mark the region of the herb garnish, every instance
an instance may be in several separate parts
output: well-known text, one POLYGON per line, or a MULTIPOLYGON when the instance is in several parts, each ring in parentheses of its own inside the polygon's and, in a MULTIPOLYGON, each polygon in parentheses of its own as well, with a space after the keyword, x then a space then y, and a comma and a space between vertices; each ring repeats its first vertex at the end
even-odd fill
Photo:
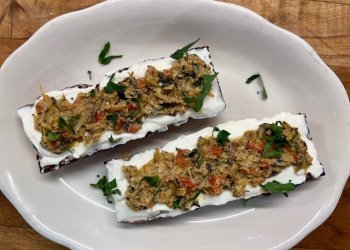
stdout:
POLYGON ((110 77, 108 82, 107 84, 104 88, 105 93, 111 93, 115 91, 120 92, 124 92, 124 91, 126 88, 126 86, 120 85, 113 82, 113 79, 115 75, 115 73, 113 73, 110 77))
POLYGON ((117 139, 114 139, 112 135, 112 133, 108 139, 110 141, 108 142, 115 143, 121 140, 121 138, 117 139))
POLYGON ((245 83, 248 84, 249 84, 256 79, 260 78, 260 84, 262 89, 261 92, 261 96, 263 100, 266 100, 268 97, 266 89, 261 76, 260 73, 256 73, 258 74, 255 74, 251 76, 247 79, 245 83))
POLYGON ((115 125, 118 119, 118 113, 114 113, 106 116, 106 120, 110 121, 111 122, 115 125))
POLYGON ((137 105, 136 109, 132 114, 133 116, 137 116, 141 111, 141 99, 138 97, 135 98, 136 102, 136 106, 137 105))
POLYGON ((192 42, 189 44, 180 49, 176 50, 173 54, 170 55, 170 57, 176 60, 180 60, 189 49, 196 43, 201 39, 199 37, 198 39, 193 42, 192 42))
POLYGON ((103 176, 98 182, 94 184, 91 184, 89 185, 95 188, 101 189, 103 193, 103 195, 107 197, 107 201, 111 203, 111 202, 109 199, 110 196, 116 194, 121 195, 121 193, 119 189, 117 188, 117 184, 116 179, 111 180, 113 181, 108 182, 106 176, 103 176))
MULTIPOLYGON (((74 132, 74 130, 72 122, 68 122, 68 123, 65 121, 63 117, 59 117, 58 124, 59 128, 61 129, 65 129, 72 132, 73 134, 74 132)), ((73 119, 72 117, 71 121, 73 119)))
POLYGON ((140 183, 144 180, 148 183, 149 186, 153 187, 157 187, 159 183, 160 179, 159 181, 159 176, 145 176, 140 180, 139 184, 140 183))
POLYGON ((203 78, 204 81, 202 90, 201 91, 197 96, 193 97, 184 97, 184 101, 189 104, 192 104, 192 106, 195 112, 199 112, 201 109, 202 108, 205 97, 209 94, 210 90, 211 90, 212 82, 218 74, 216 71, 213 75, 204 75, 203 78))
POLYGON ((220 130, 219 128, 215 127, 214 126, 212 134, 214 137, 214 132, 219 132, 216 135, 216 140, 217 140, 219 144, 223 145, 225 142, 229 142, 229 138, 227 137, 231 134, 228 131, 224 130, 220 130))
POLYGON ((48 132, 47 130, 47 134, 46 134, 49 140, 52 141, 56 141, 60 135, 59 133, 55 133, 49 130, 48 132))
POLYGON ((95 97, 96 96, 96 92, 95 89, 91 89, 89 93, 89 97, 95 97))
POLYGON ((175 209, 179 208, 180 204, 180 198, 177 198, 174 202, 173 200, 172 207, 174 209, 175 209))
POLYGON ((289 181, 289 183, 282 184, 276 181, 271 181, 273 182, 269 182, 263 185, 263 184, 260 185, 264 190, 270 193, 281 193, 285 196, 288 197, 288 192, 292 191, 296 188, 295 184, 291 183, 291 181, 289 181))
POLYGON ((263 152, 263 156, 266 158, 280 158, 282 155, 282 151, 279 149, 288 142, 286 138, 283 134, 283 129, 280 121, 276 121, 276 122, 271 124, 271 129, 270 127, 271 135, 270 135, 266 137, 265 138, 267 142, 264 147, 263 152))
POLYGON ((89 80, 92 80, 92 72, 93 71, 89 70, 87 72, 89 76, 89 80))
POLYGON ((99 55, 98 61, 102 64, 105 65, 110 63, 113 59, 120 58, 123 56, 121 55, 116 55, 106 56, 110 49, 110 42, 106 42, 102 50, 99 55))

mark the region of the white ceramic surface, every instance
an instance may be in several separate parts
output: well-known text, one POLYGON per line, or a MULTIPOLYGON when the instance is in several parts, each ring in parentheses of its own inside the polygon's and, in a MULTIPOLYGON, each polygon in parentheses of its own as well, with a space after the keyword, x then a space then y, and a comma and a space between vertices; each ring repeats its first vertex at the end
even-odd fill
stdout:
POLYGON ((29 223, 44 236, 68 247, 78 249, 232 249, 284 249, 292 247, 327 218, 335 207, 350 171, 350 121, 348 97, 340 81, 308 44, 298 37, 273 25, 254 13, 241 7, 207 0, 190 1, 186 0, 159 1, 133 0, 108 1, 82 11, 64 15, 47 23, 27 42, 8 58, 0 70, 0 107, 1 117, 0 188, 29 223), (107 203, 99 192, 90 188, 89 183, 97 181, 96 174, 107 174, 102 160, 166 144, 165 142, 198 129, 227 121, 253 117, 258 119, 271 116, 282 111, 307 113, 311 131, 318 154, 325 167, 326 176, 298 187, 287 199, 279 195, 258 198, 250 201, 245 208, 239 201, 219 207, 208 207, 174 219, 161 220, 148 224, 134 225, 116 224, 113 205, 107 203), (39 84, 47 91, 81 83, 96 83, 111 69, 132 65, 142 59, 162 57, 198 37, 202 38, 198 45, 209 45, 227 105, 226 111, 216 118, 204 121, 192 121, 178 128, 122 146, 118 149, 76 162, 69 167, 44 175, 39 173, 34 150, 24 134, 16 110, 25 104, 32 103, 39 94, 39 84), (125 56, 107 66, 100 66, 97 61, 98 54, 105 41, 110 41, 112 45, 111 53, 121 53, 125 56), (261 72, 269 96, 268 100, 262 101, 256 91, 260 89, 254 84, 248 85, 244 84, 247 77, 256 72, 261 72), (87 70, 93 71, 93 79, 89 82, 87 70))

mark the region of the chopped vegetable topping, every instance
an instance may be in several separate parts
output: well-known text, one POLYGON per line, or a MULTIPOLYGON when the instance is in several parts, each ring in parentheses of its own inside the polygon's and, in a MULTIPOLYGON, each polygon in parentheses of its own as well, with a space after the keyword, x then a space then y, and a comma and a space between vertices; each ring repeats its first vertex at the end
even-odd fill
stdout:
MULTIPOLYGON (((189 54, 174 62, 171 67, 160 71, 149 65, 143 77, 135 78, 132 73, 127 77, 118 82, 114 79, 115 73, 110 76, 106 85, 102 87, 99 85, 87 92, 81 92, 75 97, 73 102, 68 101, 65 96, 57 99, 44 94, 35 106, 36 113, 34 116, 35 128, 42 133, 41 145, 48 150, 55 153, 61 153, 70 149, 78 143, 91 144, 98 142, 102 134, 109 131, 113 134, 136 133, 141 129, 144 119, 150 116, 184 114, 187 110, 193 108, 197 113, 202 109, 204 99, 210 92, 213 80, 218 73, 212 74, 210 65, 206 64, 201 58, 194 54, 189 54), (184 95, 192 100, 190 104, 184 101, 184 95), (48 134, 49 130, 56 135, 48 134)), ((110 141, 114 143, 113 136, 110 141)))
POLYGON ((288 197, 288 195, 287 193, 294 190, 295 188, 295 184, 291 183, 291 182, 283 184, 280 183, 276 181, 272 181, 265 184, 260 184, 261 187, 266 191, 270 193, 281 193, 287 197, 288 197))
POLYGON ((122 57, 122 55, 118 55, 106 56, 110 49, 110 42, 107 42, 104 46, 99 55, 98 61, 102 64, 105 65, 110 63, 113 59, 120 58, 122 57))
POLYGON ((121 140, 121 138, 117 139, 114 139, 112 135, 110 135, 109 139, 108 137, 109 142, 113 143, 117 142, 121 140))
POLYGON ((192 46, 200 40, 200 38, 198 38, 198 39, 193 42, 192 42, 189 44, 180 49, 176 50, 173 54, 170 55, 170 57, 176 60, 180 60, 187 52, 192 46))
POLYGON ((297 130, 285 122, 278 122, 270 124, 264 123, 259 126, 258 130, 245 132, 241 138, 228 139, 229 132, 214 127, 212 135, 206 138, 199 137, 196 148, 192 150, 178 148, 175 153, 156 150, 151 160, 140 168, 130 165, 122 168, 129 185, 125 194, 126 202, 129 207, 137 211, 153 207, 157 203, 164 204, 173 209, 189 210, 195 204, 201 193, 216 196, 227 190, 235 197, 245 198, 247 184, 255 187, 260 185, 267 192, 279 192, 285 194, 294 189, 294 183, 280 184, 274 182, 262 184, 269 178, 279 173, 289 166, 293 166, 296 172, 302 169, 306 170, 311 165, 312 159, 308 153, 306 145, 297 130), (272 145, 266 150, 270 153, 278 147, 278 157, 266 157, 264 145, 272 145))

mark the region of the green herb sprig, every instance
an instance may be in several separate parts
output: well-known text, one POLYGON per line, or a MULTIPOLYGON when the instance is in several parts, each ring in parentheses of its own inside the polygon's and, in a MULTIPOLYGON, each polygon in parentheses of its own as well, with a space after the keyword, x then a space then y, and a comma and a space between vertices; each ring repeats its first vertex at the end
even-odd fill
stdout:
POLYGON ((227 142, 229 142, 229 138, 228 138, 230 134, 228 131, 224 130, 220 130, 219 128, 215 127, 213 129, 213 135, 214 133, 214 132, 218 132, 216 136, 216 138, 217 142, 221 145, 223 145, 227 142))
POLYGON ((117 139, 114 139, 112 135, 112 133, 108 139, 110 141, 108 142, 115 143, 121 140, 121 138, 117 139))
POLYGON ((196 43, 201 39, 199 37, 198 39, 190 43, 182 48, 177 50, 172 54, 171 53, 170 57, 176 60, 180 60, 189 49, 196 43))
POLYGON ((283 128, 280 121, 271 124, 271 135, 270 135, 265 138, 267 142, 264 146, 263 151, 263 156, 266 158, 280 158, 282 155, 281 147, 287 143, 287 139, 286 138, 283 134, 283 128))
POLYGON ((101 63, 99 64, 105 65, 109 64, 113 59, 120 58, 123 56, 121 55, 115 55, 107 56, 108 51, 109 53, 110 47, 110 42, 106 42, 104 46, 99 55, 98 60, 101 63))
POLYGON ((113 79, 115 75, 115 73, 113 73, 110 77, 108 82, 106 86, 104 88, 105 93, 108 93, 109 94, 114 92, 115 91, 123 93, 125 91, 126 87, 127 86, 120 85, 113 82, 113 79))
POLYGON ((102 190, 104 196, 106 196, 108 202, 112 202, 109 199, 111 195, 112 195, 116 194, 121 195, 121 193, 117 185, 116 179, 114 179, 111 181, 109 183, 106 177, 107 176, 103 176, 98 182, 94 184, 90 184, 90 186, 98 189, 102 190))
POLYGON ((258 74, 254 74, 247 79, 245 83, 248 84, 249 84, 255 80, 259 78, 260 78, 260 80, 261 88, 262 88, 260 93, 263 100, 266 100, 268 97, 266 89, 264 83, 260 74, 261 73, 256 73, 258 74))
POLYGON ((55 141, 59 138, 60 134, 59 133, 55 133, 49 130, 50 131, 47 131, 46 135, 50 141, 55 141))
POLYGON ((281 193, 286 197, 288 197, 288 192, 292 191, 295 189, 296 185, 292 183, 291 182, 283 184, 276 181, 272 181, 265 184, 261 184, 260 186, 267 192, 272 193, 281 193))
POLYGON ((106 120, 111 122, 115 125, 117 123, 118 117, 118 113, 112 113, 114 114, 110 114, 106 116, 106 120))
POLYGON ((204 75, 203 78, 204 81, 202 89, 198 95, 194 97, 184 97, 184 101, 189 104, 191 104, 195 112, 199 112, 201 109, 203 105, 205 97, 209 94, 210 91, 212 86, 212 82, 216 77, 219 74, 216 72, 212 75, 204 75))
POLYGON ((157 187, 159 184, 160 180, 159 176, 145 176, 140 180, 139 184, 140 183, 144 180, 146 181, 149 186, 153 187, 157 187))

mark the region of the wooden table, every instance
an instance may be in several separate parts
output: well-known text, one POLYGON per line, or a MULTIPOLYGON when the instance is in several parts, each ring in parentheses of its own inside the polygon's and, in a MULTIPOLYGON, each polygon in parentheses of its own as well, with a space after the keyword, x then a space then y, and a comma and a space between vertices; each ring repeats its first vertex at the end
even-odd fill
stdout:
MULTIPOLYGON (((300 36, 313 46, 325 62, 338 76, 343 83, 349 96, 350 92, 350 0, 254 0, 250 1, 240 0, 230 0, 225 2, 235 3, 249 8, 263 16, 270 21, 300 36)), ((29 38, 38 28, 51 19, 64 13, 86 8, 103 0, 0 0, 0 66, 9 55, 29 38)), ((350 249, 350 181, 348 180, 337 208, 326 222, 308 236, 294 248, 298 249, 350 249)), ((28 225, 4 196, 0 192, 0 249, 64 249, 64 248, 46 239, 37 233, 28 225)))

